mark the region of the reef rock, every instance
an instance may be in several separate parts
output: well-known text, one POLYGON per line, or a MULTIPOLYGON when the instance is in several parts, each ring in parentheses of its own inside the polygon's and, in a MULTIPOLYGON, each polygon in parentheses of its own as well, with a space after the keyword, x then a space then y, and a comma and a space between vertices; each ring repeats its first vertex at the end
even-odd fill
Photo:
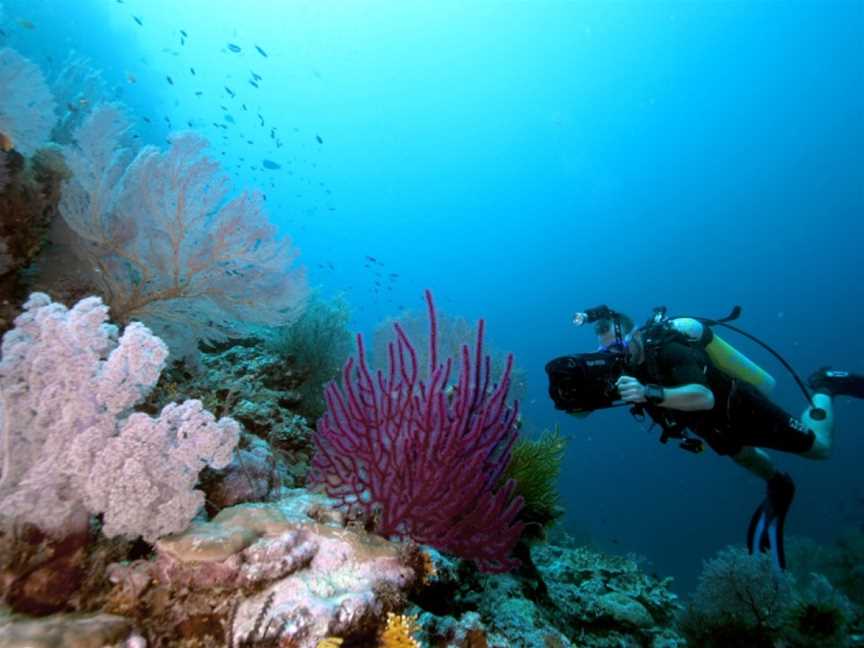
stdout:
POLYGON ((0 617, 0 648, 102 648, 108 646, 116 646, 126 648, 139 648, 145 645, 141 637, 134 634, 130 620, 119 616, 99 613, 100 614, 60 614, 40 618, 0 617))
POLYGON ((157 555, 154 560, 112 565, 108 575, 117 586, 107 609, 141 619, 155 645, 169 645, 173 640, 210 637, 216 641, 255 642, 279 636, 286 645, 313 648, 328 635, 354 639, 373 638, 389 612, 404 605, 406 592, 417 579, 415 550, 345 526, 340 515, 333 513, 327 498, 298 489, 277 503, 243 504, 223 510, 210 522, 196 522, 185 532, 160 539, 156 544, 157 555))

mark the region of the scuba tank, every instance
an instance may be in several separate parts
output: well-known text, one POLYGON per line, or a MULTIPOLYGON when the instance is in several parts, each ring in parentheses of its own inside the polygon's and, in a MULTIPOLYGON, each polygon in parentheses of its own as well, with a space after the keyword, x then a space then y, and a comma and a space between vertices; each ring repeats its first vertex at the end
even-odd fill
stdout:
MULTIPOLYGON (((726 317, 718 319, 682 316, 671 318, 667 317, 665 307, 656 307, 652 318, 647 326, 664 326, 671 322, 681 321, 680 328, 690 331, 688 338, 702 344, 715 366, 729 375, 745 381, 751 384, 764 394, 768 394, 773 389, 775 382, 773 377, 717 336, 710 327, 723 326, 755 342, 772 354, 792 376, 811 408, 810 415, 814 420, 823 420, 826 415, 825 410, 814 405, 811 394, 793 367, 775 350, 760 339, 728 323, 738 319, 741 313, 741 307, 736 305, 726 317), (701 325, 703 330, 697 334, 697 327, 690 322, 701 325)), ((677 326, 676 331, 680 332, 677 326)))
POLYGON ((768 397, 776 386, 776 381, 773 376, 716 334, 711 327, 696 319, 688 317, 679 317, 668 320, 670 327, 684 336, 692 343, 697 343, 704 348, 714 366, 728 376, 748 383, 768 397))

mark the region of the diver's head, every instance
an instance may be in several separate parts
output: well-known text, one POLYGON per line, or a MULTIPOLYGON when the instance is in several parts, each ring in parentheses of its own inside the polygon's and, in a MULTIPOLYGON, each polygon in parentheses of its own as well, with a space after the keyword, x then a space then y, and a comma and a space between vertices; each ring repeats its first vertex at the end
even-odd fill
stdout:
MULTIPOLYGON (((594 327, 595 333, 598 337, 599 349, 603 351, 618 352, 623 352, 624 348, 617 343, 614 322, 609 319, 600 319, 595 322, 594 327)), ((626 315, 620 314, 619 316, 621 335, 625 337, 633 330, 634 326, 633 320, 626 315)))

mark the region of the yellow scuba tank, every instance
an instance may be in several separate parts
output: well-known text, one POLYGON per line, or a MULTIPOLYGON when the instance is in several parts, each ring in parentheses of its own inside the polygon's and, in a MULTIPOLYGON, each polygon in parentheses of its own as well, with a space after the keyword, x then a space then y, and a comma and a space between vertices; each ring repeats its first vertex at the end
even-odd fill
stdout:
POLYGON ((709 327, 695 319, 689 318, 676 318, 669 320, 672 327, 677 331, 688 337, 692 341, 702 344, 714 366, 729 376, 746 382, 752 385, 765 395, 770 395, 776 384, 774 377, 728 343, 722 339, 709 327))

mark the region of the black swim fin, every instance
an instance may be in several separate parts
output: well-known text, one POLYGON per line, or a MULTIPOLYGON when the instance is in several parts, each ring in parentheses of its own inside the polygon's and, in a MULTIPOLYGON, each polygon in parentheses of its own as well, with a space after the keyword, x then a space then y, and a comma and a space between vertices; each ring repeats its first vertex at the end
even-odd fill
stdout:
POLYGON ((860 399, 864 397, 864 375, 852 373, 840 370, 833 370, 829 367, 822 367, 809 376, 808 383, 814 392, 827 394, 831 396, 848 396, 860 399))
POLYGON ((747 540, 748 550, 752 556, 757 545, 760 552, 770 552, 775 566, 779 569, 785 569, 786 565, 783 538, 783 533, 786 515, 791 505, 795 492, 795 486, 791 476, 787 473, 778 472, 767 481, 767 496, 757 509, 752 517, 748 530, 747 540))

